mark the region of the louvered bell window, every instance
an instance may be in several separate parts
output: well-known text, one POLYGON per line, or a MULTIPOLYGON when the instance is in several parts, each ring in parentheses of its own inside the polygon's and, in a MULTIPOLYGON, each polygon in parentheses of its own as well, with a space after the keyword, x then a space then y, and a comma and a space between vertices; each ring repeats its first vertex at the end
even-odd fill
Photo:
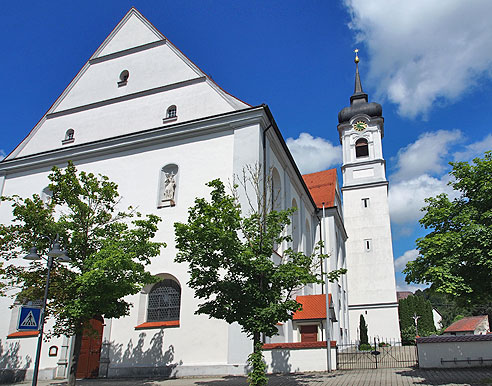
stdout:
POLYGON ((168 279, 166 279, 154 285, 148 296, 148 311, 147 320, 148 322, 171 321, 179 320, 180 310, 180 306, 181 288, 176 281, 168 279))

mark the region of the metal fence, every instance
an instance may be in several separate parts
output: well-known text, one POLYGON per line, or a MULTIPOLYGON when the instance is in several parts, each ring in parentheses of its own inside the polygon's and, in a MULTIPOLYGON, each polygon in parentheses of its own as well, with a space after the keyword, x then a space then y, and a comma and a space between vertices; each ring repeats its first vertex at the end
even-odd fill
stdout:
POLYGON ((401 342, 393 341, 388 342, 374 341, 371 346, 367 345, 361 345, 357 342, 345 345, 337 345, 337 369, 342 369, 346 370, 355 369, 399 368, 402 367, 413 367, 418 365, 416 346, 402 346, 401 342))

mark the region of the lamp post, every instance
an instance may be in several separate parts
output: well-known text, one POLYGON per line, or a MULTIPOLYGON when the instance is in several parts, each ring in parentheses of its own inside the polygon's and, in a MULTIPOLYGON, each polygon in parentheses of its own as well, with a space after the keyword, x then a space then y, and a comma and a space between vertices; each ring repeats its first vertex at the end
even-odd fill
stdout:
POLYGON ((47 254, 48 258, 43 257, 38 254, 36 247, 32 247, 29 254, 23 258, 30 261, 38 261, 42 259, 46 261, 48 270, 47 275, 42 309, 41 314, 37 347, 35 361, 35 365, 33 375, 32 386, 37 386, 38 375, 42 342, 45 318, 45 311, 47 303, 48 294, 51 270, 56 258, 58 262, 67 263, 72 260, 66 255, 66 251, 62 251, 60 248, 59 237, 57 233, 56 239, 53 242, 48 236, 42 236, 50 240, 50 250, 47 254))

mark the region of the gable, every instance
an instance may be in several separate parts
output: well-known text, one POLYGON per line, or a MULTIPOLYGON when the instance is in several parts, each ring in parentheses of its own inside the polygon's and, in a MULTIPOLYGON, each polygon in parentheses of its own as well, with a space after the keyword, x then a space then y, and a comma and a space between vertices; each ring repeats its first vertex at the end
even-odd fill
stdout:
POLYGON ((168 124, 174 124, 244 109, 251 106, 227 93, 218 86, 180 51, 175 47, 133 7, 101 45, 43 117, 19 146, 7 156, 6 160, 91 142, 103 140, 117 136, 155 128, 168 124), (177 118, 166 121, 166 110, 173 105, 177 105, 177 118), (74 141, 63 141, 68 130, 74 130, 74 141), (130 75, 125 83, 121 81, 121 75, 126 71, 130 75))
POLYGON ((163 39, 163 36, 137 11, 133 7, 129 12, 116 27, 95 53, 91 59, 97 58, 118 52, 158 41, 163 39))

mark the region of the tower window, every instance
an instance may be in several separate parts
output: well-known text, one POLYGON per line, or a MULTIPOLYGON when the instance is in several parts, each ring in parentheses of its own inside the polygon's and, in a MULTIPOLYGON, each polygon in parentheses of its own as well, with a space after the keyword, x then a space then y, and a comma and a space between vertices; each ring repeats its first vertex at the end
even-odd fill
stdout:
POLYGON ((363 208, 368 208, 369 206, 369 198, 363 198, 361 199, 363 208))
POLYGON ((365 239, 364 242, 364 248, 366 252, 367 252, 371 251, 372 247, 372 240, 370 239, 365 239))
POLYGON ((117 84, 118 84, 118 87, 125 86, 127 83, 129 76, 129 71, 127 70, 123 70, 120 74, 119 79, 120 79, 117 84))
POLYGON ((368 144, 367 139, 363 138, 361 138, 357 140, 355 146, 356 152, 356 156, 357 158, 362 157, 369 156, 368 144))

